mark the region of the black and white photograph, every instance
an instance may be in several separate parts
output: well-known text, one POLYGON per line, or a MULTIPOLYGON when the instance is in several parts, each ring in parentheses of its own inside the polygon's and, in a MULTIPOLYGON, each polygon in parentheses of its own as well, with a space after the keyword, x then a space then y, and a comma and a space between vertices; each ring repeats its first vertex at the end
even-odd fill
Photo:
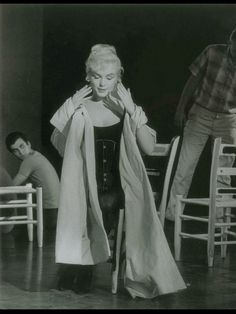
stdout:
POLYGON ((121 310, 236 309, 236 46, 236 4, 175 3, 0 3, 0 310, 14 309, 53 310, 121 310))

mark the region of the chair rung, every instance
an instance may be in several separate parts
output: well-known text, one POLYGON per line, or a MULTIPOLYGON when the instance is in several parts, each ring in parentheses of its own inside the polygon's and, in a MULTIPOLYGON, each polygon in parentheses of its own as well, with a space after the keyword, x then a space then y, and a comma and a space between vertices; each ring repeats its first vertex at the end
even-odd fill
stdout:
POLYGON ((203 218, 194 216, 186 215, 181 215, 179 216, 181 219, 188 220, 194 220, 204 222, 208 222, 208 219, 207 218, 203 218))
POLYGON ((226 223, 216 223, 215 226, 218 227, 223 227, 232 226, 236 226, 236 222, 230 222, 226 223))
POLYGON ((214 233, 214 237, 217 238, 218 237, 222 237, 224 233, 214 233))
POLYGON ((160 176, 160 172, 153 170, 149 169, 145 169, 147 170, 147 174, 151 176, 160 176))
POLYGON ((229 244, 236 244, 236 241, 220 241, 218 242, 214 242, 215 245, 229 244))
POLYGON ((0 222, 6 220, 10 221, 8 220, 14 220, 27 219, 27 216, 25 215, 23 216, 10 216, 0 217, 0 222))
POLYGON ((3 208, 20 208, 33 207, 33 208, 37 207, 37 205, 33 203, 26 203, 22 204, 22 203, 20 204, 10 204, 0 205, 0 209, 3 208))
POLYGON ((180 233, 179 235, 183 237, 194 238, 201 240, 207 240, 207 234, 192 234, 180 232, 180 233))
POLYGON ((203 198, 199 199, 195 198, 184 199, 185 198, 181 199, 181 202, 184 203, 198 205, 209 206, 209 198, 203 198))
POLYGON ((20 224, 37 224, 37 220, 26 220, 22 221, 2 221, 1 220, 0 225, 5 225, 20 224))
POLYGON ((233 232, 228 230, 223 233, 233 236, 235 236, 236 238, 236 232, 233 232))
MULTIPOLYGON (((178 234, 184 238, 190 238, 202 240, 207 241, 208 239, 208 234, 192 234, 180 232, 182 233, 178 234)), ((225 240, 227 241, 214 241, 215 246, 216 245, 227 244, 236 244, 236 240, 234 241, 229 241, 225 240)), ((221 236, 221 234, 216 235, 219 236, 221 236)), ((236 237, 236 234, 235 235, 236 237)))
POLYGON ((21 199, 23 200, 11 200, 3 202, 0 202, 0 204, 7 204, 5 203, 10 204, 23 204, 27 203, 27 200, 25 199, 21 199))
MULTIPOLYGON (((191 198, 187 199, 184 198, 180 200, 183 203, 187 204, 200 205, 205 206, 209 206, 210 202, 209 203, 209 198, 203 198, 199 199, 195 198, 191 198)), ((224 199, 217 199, 216 202, 216 207, 236 207, 236 199, 228 199, 230 200, 224 199)))
POLYGON ((11 186, 13 187, 0 187, 0 195, 11 194, 28 194, 35 193, 36 191, 36 189, 32 188, 27 188, 23 186, 22 187, 22 188, 18 186, 17 187, 11 186))

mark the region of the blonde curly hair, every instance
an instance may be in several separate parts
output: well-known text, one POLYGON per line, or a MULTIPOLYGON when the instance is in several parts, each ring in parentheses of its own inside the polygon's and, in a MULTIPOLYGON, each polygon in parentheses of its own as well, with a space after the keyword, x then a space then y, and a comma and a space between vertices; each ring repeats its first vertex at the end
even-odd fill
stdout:
POLYGON ((95 69, 93 68, 101 67, 107 64, 111 63, 116 64, 119 72, 120 77, 123 74, 124 70, 122 66, 121 62, 117 54, 115 47, 111 45, 107 44, 97 44, 93 46, 92 46, 89 57, 88 58, 85 64, 86 65, 86 69, 87 79, 89 74, 95 69))

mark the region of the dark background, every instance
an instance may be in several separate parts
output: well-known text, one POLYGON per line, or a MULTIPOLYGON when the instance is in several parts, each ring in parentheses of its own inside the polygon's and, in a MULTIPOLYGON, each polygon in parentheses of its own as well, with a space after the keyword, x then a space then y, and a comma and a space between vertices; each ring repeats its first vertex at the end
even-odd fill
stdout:
POLYGON ((149 119, 149 124, 158 131, 159 139, 164 142, 180 131, 173 126, 173 116, 181 93, 189 74, 188 67, 195 58, 208 44, 221 43, 226 43, 231 30, 236 26, 236 4, 230 4, 87 4, 55 5, 44 5, 43 16, 43 85, 42 89, 43 97, 43 141, 48 142, 48 134, 52 131, 48 121, 57 108, 64 102, 66 98, 72 95, 81 82, 85 82, 85 61, 89 54, 91 46, 98 43, 107 43, 115 46, 123 64, 125 71, 123 81, 126 87, 130 87, 132 93, 137 104, 142 105, 149 119))
MULTIPOLYGON (((10 132, 18 130, 28 135, 34 149, 41 151, 53 164, 60 174, 61 159, 49 140, 52 130, 50 120, 53 114, 78 87, 85 83, 85 63, 92 45, 99 43, 107 43, 115 46, 125 69, 123 81, 126 87, 130 88, 136 103, 144 108, 149 120, 148 124, 157 131, 157 142, 169 142, 172 137, 182 132, 174 126, 174 114, 184 85, 189 75, 188 67, 204 48, 209 44, 226 43, 231 32, 236 26, 236 4, 87 4, 0 4, 0 147, 0 163, 13 177, 16 173, 20 163, 7 151, 5 145, 5 137, 10 132)), ((210 146, 207 145, 197 170, 196 192, 207 191, 210 155, 210 146)))
MULTIPOLYGON (((174 136, 182 132, 174 126, 174 115, 178 101, 185 83, 189 75, 188 66, 208 44, 226 43, 231 32, 236 26, 236 4, 230 4, 88 4, 54 5, 45 5, 43 12, 43 72, 42 101, 43 105, 42 128, 42 138, 44 145, 50 145, 49 140, 52 129, 49 123, 50 118, 57 109, 68 97, 72 95, 81 83, 85 83, 85 61, 89 54, 91 46, 98 43, 107 43, 115 46, 125 69, 123 80, 125 86, 130 88, 136 103, 143 107, 149 119, 149 125, 157 131, 159 142, 167 142, 174 136)), ((198 165, 190 193, 207 195, 209 177, 211 148, 208 142, 198 165)), ((60 158, 56 154, 53 158, 60 158)))

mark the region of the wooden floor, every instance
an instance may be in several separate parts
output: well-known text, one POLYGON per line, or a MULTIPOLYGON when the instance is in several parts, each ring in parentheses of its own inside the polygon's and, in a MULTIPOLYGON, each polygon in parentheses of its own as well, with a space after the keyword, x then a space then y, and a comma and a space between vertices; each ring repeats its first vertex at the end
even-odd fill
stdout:
MULTIPOLYGON (((25 232, 17 230, 18 226, 9 234, 1 235, 0 278, 0 309, 236 309, 236 246, 229 246, 226 260, 221 259, 218 248, 216 251, 214 268, 208 269, 206 262, 206 243, 200 241, 196 243, 189 239, 183 242, 182 261, 177 264, 188 287, 188 288, 178 293, 160 296, 152 300, 132 299, 122 287, 117 295, 111 295, 110 274, 110 265, 106 263, 97 266, 94 274, 92 291, 84 295, 78 295, 71 291, 61 292, 56 289, 57 274, 58 268, 54 261, 54 255, 55 235, 46 236, 42 250, 37 247, 36 241, 29 243, 25 232)), ((173 223, 167 222, 165 230, 170 247, 173 253, 173 223)))

